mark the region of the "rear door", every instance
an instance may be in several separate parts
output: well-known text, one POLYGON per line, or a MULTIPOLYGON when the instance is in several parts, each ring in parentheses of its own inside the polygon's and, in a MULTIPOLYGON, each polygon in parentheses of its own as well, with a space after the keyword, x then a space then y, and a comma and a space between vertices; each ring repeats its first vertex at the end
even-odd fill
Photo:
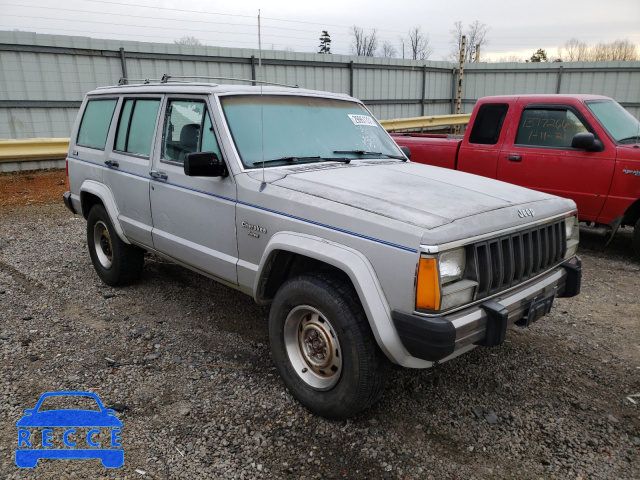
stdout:
POLYGON ((154 156, 150 194, 153 225, 152 236, 155 249, 187 265, 226 281, 237 284, 237 264, 238 256, 235 225, 236 188, 232 176, 211 178, 185 176, 183 167, 185 155, 190 152, 214 152, 224 161, 216 136, 216 127, 213 122, 207 96, 168 96, 164 109, 164 116, 158 150, 154 156))
POLYGON ((154 150, 154 141, 162 100, 161 95, 140 95, 138 96, 125 96, 119 103, 116 115, 117 123, 112 148, 107 151, 107 158, 105 162, 108 168, 104 175, 104 181, 112 191, 118 208, 118 218, 127 238, 136 243, 151 247, 152 243, 151 231, 152 223, 149 195, 151 160, 154 150))
POLYGON ((591 132, 598 138, 602 138, 603 134, 589 123, 575 106, 568 104, 532 104, 520 99, 516 106, 515 117, 510 126, 509 131, 498 162, 498 179, 507 182, 573 199, 577 203, 580 219, 592 221, 596 219, 602 208, 611 184, 615 163, 615 152, 610 148, 600 152, 588 152, 570 147, 573 137, 578 132, 591 132))

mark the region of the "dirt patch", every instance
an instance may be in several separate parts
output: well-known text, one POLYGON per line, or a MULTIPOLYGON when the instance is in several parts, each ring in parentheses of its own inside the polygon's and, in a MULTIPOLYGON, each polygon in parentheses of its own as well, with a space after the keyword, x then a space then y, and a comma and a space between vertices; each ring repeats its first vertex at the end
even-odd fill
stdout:
POLYGON ((66 175, 64 169, 50 169, 48 170, 40 170, 25 172, 14 172, 0 173, 0 206, 5 207, 10 207, 34 204, 42 204, 56 202, 61 202, 63 193, 68 190, 66 183, 66 175))

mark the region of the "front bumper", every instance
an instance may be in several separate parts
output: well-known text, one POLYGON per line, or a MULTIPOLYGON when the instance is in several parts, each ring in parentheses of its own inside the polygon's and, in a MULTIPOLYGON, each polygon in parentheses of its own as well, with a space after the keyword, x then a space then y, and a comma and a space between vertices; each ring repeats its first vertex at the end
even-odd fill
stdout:
POLYGON ((411 356, 428 361, 438 361, 450 356, 462 349, 473 345, 482 346, 492 346, 501 344, 505 340, 507 326, 514 324, 524 327, 537 320, 549 312, 555 297, 569 297, 577 295, 580 291, 581 277, 581 262, 579 257, 575 256, 559 266, 520 287, 498 295, 481 303, 451 314, 440 316, 428 316, 397 311, 392 311, 392 318, 397 332, 405 348, 411 356))

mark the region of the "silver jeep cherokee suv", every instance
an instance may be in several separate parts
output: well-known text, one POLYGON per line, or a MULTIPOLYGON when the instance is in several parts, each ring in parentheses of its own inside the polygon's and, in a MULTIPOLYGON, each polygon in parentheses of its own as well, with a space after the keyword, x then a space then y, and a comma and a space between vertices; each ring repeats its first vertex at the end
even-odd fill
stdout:
POLYGON ((579 294, 582 264, 576 255, 578 232, 575 204, 571 201, 461 172, 412 163, 360 101, 346 95, 284 87, 248 86, 162 82, 100 88, 87 94, 74 125, 67 162, 70 191, 63 196, 67 208, 86 217, 89 252, 98 277, 111 286, 124 285, 140 278, 145 250, 154 253, 250 295, 259 304, 270 305, 269 334, 274 363, 291 393, 311 411, 328 418, 348 418, 372 404, 382 392, 392 362, 409 368, 427 368, 477 347, 502 344, 508 325, 527 326, 549 312, 554 298, 579 294))

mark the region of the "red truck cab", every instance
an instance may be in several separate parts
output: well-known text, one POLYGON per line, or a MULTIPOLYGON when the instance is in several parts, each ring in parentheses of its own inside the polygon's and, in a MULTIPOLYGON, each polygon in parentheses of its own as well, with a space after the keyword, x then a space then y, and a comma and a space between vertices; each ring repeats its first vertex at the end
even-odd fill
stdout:
POLYGON ((410 149, 413 161, 459 170, 492 178, 572 199, 576 202, 580 219, 591 224, 585 228, 614 233, 621 224, 634 226, 634 247, 640 255, 640 123, 620 105, 608 97, 593 95, 515 95, 486 97, 479 100, 475 106, 467 129, 463 138, 427 135, 393 135, 397 143, 410 149))

